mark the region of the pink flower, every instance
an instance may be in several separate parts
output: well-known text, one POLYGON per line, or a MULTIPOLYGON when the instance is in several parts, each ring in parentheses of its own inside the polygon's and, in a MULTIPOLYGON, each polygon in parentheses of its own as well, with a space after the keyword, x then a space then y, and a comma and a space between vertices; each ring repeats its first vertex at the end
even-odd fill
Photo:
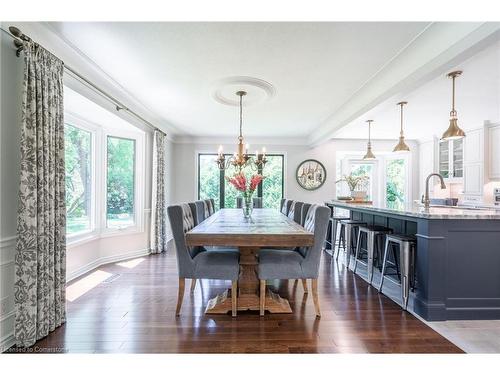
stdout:
POLYGON ((253 193, 257 187, 263 180, 265 178, 261 175, 258 174, 251 176, 250 189, 253 193))

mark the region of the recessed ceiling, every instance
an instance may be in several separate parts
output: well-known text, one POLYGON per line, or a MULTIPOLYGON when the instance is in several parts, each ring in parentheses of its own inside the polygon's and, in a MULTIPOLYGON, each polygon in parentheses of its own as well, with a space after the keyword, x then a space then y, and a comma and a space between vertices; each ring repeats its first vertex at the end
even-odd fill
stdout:
POLYGON ((254 77, 269 83, 276 91, 270 100, 258 100, 244 112, 244 133, 249 136, 271 136, 306 137, 350 98, 386 64, 412 41, 429 24, 408 22, 364 23, 168 23, 83 23, 63 22, 50 24, 51 28, 83 53, 138 100, 158 116, 174 126, 180 135, 211 136, 229 136, 237 134, 238 122, 237 108, 221 104, 213 99, 214 83, 229 77, 254 77))

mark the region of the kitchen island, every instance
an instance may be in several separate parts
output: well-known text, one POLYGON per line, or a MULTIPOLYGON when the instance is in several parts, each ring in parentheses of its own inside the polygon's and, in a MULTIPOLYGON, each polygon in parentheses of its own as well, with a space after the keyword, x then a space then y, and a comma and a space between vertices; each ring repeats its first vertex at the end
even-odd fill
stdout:
POLYGON ((327 205, 336 208, 349 210, 351 219, 361 220, 369 224, 383 225, 393 229, 393 232, 417 236, 417 244, 415 268, 417 282, 414 291, 410 297, 414 312, 427 321, 467 319, 500 319, 500 211, 492 210, 449 207, 431 207, 427 209, 415 204, 408 204, 402 209, 392 209, 365 204, 351 203, 344 201, 331 200, 327 205))

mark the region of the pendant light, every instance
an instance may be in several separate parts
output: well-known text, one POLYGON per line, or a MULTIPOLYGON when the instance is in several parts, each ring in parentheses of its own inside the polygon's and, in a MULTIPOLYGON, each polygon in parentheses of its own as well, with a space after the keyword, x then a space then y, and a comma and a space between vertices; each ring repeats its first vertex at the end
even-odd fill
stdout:
POLYGON ((462 71, 454 71, 446 75, 452 79, 452 109, 450 113, 450 123, 448 128, 443 134, 441 140, 449 140, 460 139, 465 137, 465 133, 458 125, 457 113, 455 109, 455 79, 462 74, 462 71))
POLYGON ((372 151, 371 144, 371 123, 374 121, 372 120, 367 120, 369 131, 368 136, 367 151, 364 157, 363 156, 363 160, 372 160, 376 159, 376 158, 372 151))
POLYGON ((397 144, 393 150, 393 152, 399 153, 403 153, 411 151, 410 150, 409 146, 405 143, 403 129, 403 106, 407 104, 407 102, 403 101, 396 104, 400 106, 401 120, 400 135, 398 144, 397 144))

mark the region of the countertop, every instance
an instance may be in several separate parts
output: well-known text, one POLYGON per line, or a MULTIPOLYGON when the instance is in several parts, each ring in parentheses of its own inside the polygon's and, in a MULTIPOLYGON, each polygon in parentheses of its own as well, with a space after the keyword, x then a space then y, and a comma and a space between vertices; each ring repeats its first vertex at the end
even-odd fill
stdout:
POLYGON ((490 209, 471 209, 462 207, 444 206, 435 207, 431 206, 428 210, 422 206, 414 203, 407 203, 403 209, 393 209, 370 204, 356 203, 349 203, 348 201, 332 200, 328 203, 337 207, 352 210, 356 210, 371 211, 381 213, 427 219, 467 219, 500 220, 500 210, 490 209))

